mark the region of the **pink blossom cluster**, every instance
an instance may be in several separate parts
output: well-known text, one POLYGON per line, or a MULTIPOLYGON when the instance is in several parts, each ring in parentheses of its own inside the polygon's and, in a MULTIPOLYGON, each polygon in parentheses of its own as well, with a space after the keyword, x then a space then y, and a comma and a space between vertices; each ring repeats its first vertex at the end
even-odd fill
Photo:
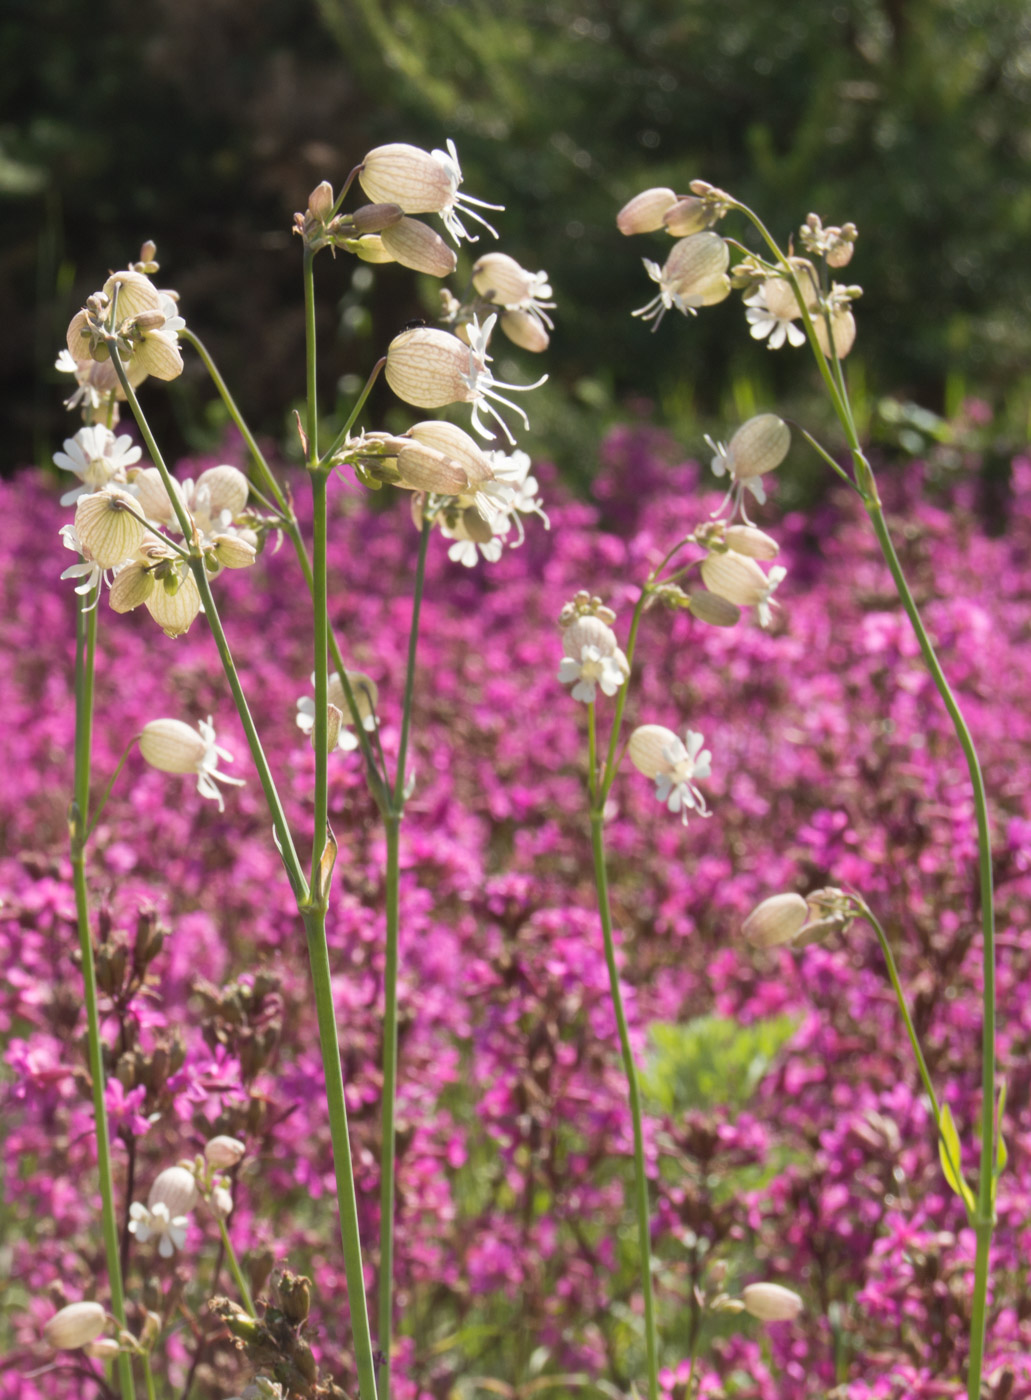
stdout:
MULTIPOLYGON (((781 540, 789 573, 773 627, 711 628, 656 606, 643 622, 626 718, 702 730, 713 752, 709 823, 672 821, 628 763, 615 784, 606 839, 627 1006, 640 1060, 649 1060, 649 1026, 717 1015, 744 1027, 786 1014, 796 1028, 747 1101, 652 1108, 647 1124, 665 1394, 683 1400, 688 1378, 693 1286, 711 1291, 708 1265, 722 1260, 728 1294, 757 1279, 785 1282, 806 1300, 798 1321, 765 1325, 733 1313, 701 1317, 701 1394, 772 1400, 840 1394, 854 1400, 961 1395, 974 1243, 940 1170, 935 1136, 873 932, 860 923, 822 947, 755 952, 738 935, 743 916, 767 894, 832 885, 857 888, 888 928, 933 1077, 959 1124, 968 1176, 976 1176, 981 978, 974 820, 963 758, 920 658, 868 525, 844 491, 807 514, 759 513, 781 540)), ((584 794, 585 716, 557 683, 559 608, 585 586, 615 608, 620 641, 646 571, 719 503, 719 485, 654 432, 630 428, 609 436, 592 504, 570 498, 542 467, 552 525, 480 572, 458 567, 432 542, 411 754, 417 782, 403 826, 397 1266, 398 1400, 445 1396, 465 1376, 523 1382, 537 1366, 607 1379, 626 1393, 643 1371, 636 1246, 629 1206, 631 1131, 597 918, 584 794)), ((176 641, 100 602, 93 787, 101 791, 129 740, 151 718, 211 716, 247 787, 229 790, 223 814, 189 780, 149 769, 133 751, 91 840, 90 879, 98 935, 127 948, 158 920, 169 932, 140 989, 104 1003, 118 1202, 144 1199, 155 1174, 223 1131, 247 1143, 228 1227, 238 1253, 311 1275, 317 1354, 346 1387, 354 1384, 328 1129, 304 938, 274 845, 266 808, 211 640, 200 623, 176 641)), ((72 771, 75 596, 63 583, 57 490, 28 473, 9 486, 2 529, 0 911, 5 1353, 0 1396, 29 1400, 91 1393, 81 1374, 40 1345, 41 1325, 63 1301, 107 1299, 66 823, 72 771)), ((974 475, 937 488, 916 464, 884 487, 889 517, 906 569, 979 746, 992 806, 1000 934, 1000 1063, 1008 1081, 1008 1169, 1000 1181, 987 1373, 1012 1396, 1031 1396, 1031 945, 1026 934, 1031 883, 1031 459, 1016 459, 1005 530, 982 527, 974 475)), ((332 757, 330 811, 339 844, 329 934, 368 1280, 376 1280, 383 940, 383 835, 354 753, 332 757)), ((225 628, 302 852, 310 838, 314 758, 294 719, 312 667, 309 600, 288 546, 221 580, 225 628)), ((330 612, 348 660, 378 684, 384 749, 397 752, 415 544, 407 513, 336 487, 330 547, 330 612)), ((130 1312, 146 1301, 167 1323, 161 1363, 174 1386, 204 1399, 239 1394, 247 1375, 203 1304, 231 1288, 212 1218, 195 1213, 184 1248, 167 1261, 134 1239, 128 1248, 130 1312)))

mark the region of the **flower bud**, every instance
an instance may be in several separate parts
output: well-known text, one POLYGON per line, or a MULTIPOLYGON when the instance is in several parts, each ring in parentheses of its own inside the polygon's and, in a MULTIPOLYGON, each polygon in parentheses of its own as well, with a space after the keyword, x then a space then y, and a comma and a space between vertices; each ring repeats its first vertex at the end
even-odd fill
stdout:
POLYGON ((351 247, 360 260, 372 264, 383 265, 396 261, 383 245, 381 236, 377 233, 364 236, 351 247))
POLYGON ((180 575, 176 573, 168 576, 160 587, 155 587, 144 601, 149 613, 168 636, 173 638, 186 633, 199 612, 201 604, 200 592, 191 572, 180 575))
POLYGON ((732 603, 742 607, 758 605, 768 595, 769 579, 753 558, 732 552, 708 554, 701 564, 700 570, 703 581, 707 589, 732 603))
POLYGON ((763 1282, 746 1286, 742 1291, 742 1298, 747 1312, 764 1321, 790 1321, 797 1317, 803 1309, 803 1301, 796 1292, 774 1283, 763 1282))
POLYGON ((144 534, 144 525, 130 512, 136 505, 133 496, 109 486, 103 491, 81 497, 77 504, 74 523, 76 535, 102 569, 111 568, 126 561, 136 553, 144 534))
POLYGON ((207 754, 207 745, 197 730, 182 721, 170 718, 162 718, 148 723, 143 729, 139 742, 141 754, 150 765, 164 772, 182 774, 195 773, 207 754))
POLYGON ((769 897, 760 903, 747 918, 742 926, 742 932, 747 941, 756 947, 767 948, 791 943, 805 924, 809 912, 806 902, 799 894, 785 893, 769 897))
POLYGON ((725 543, 733 552, 759 560, 770 561, 776 558, 781 550, 775 539, 756 527, 738 524, 729 526, 725 529, 723 537, 725 543))
POLYGON ((396 223, 383 229, 380 235, 381 245, 394 261, 415 271, 438 277, 448 277, 458 265, 455 253, 433 229, 415 219, 403 217, 396 223))
POLYGON ((740 619, 740 609, 731 602, 718 594, 702 589, 689 592, 689 604, 692 615, 708 625, 727 627, 734 626, 740 619))
POLYGON ((404 143, 391 143, 374 149, 366 155, 358 176, 360 185, 368 197, 376 203, 397 203, 407 214, 434 213, 443 209, 453 197, 453 184, 444 166, 425 151, 404 143))
POLYGON ((677 201, 663 216, 663 224, 669 234, 675 237, 683 237, 706 230, 716 221, 716 212, 701 199, 695 196, 687 196, 677 201))
POLYGON ((119 1355, 121 1348, 116 1338, 102 1337, 87 1344, 85 1348, 85 1354, 95 1359, 111 1360, 119 1355))
POLYGON ((500 316, 499 324, 501 330, 512 343, 532 353, 540 353, 546 350, 550 343, 549 333, 539 319, 525 311, 517 309, 503 311, 500 316))
POLYGON ((492 252, 481 256, 474 265, 472 277, 473 285, 480 295, 502 306, 516 306, 532 298, 537 288, 538 278, 528 272, 513 258, 501 252, 492 252))
POLYGON ((656 231, 663 227, 664 216, 678 201, 673 190, 661 187, 647 189, 632 199, 618 212, 616 220, 619 231, 627 236, 656 231))
MULTIPOLYGON (((198 1194, 196 1180, 192 1172, 186 1168, 177 1165, 166 1169, 159 1174, 152 1185, 148 1198, 148 1209, 153 1210, 158 1203, 167 1206, 170 1217, 182 1216, 192 1209, 198 1194)), ((195 772, 198 764, 196 759, 188 769, 167 768, 163 771, 182 772, 195 772)), ((203 741, 194 731, 190 730, 191 736, 203 745, 203 741)), ((178 721, 158 721, 154 724, 178 724, 178 721)), ((152 726, 148 725, 144 735, 152 726)), ((144 743, 141 738, 141 750, 144 743)))
POLYGON ((399 205, 392 203, 362 205, 347 216, 351 227, 360 235, 380 233, 381 231, 399 223, 405 217, 399 205))
POLYGON ((324 223, 330 215, 334 201, 334 194, 332 185, 324 179, 311 193, 308 200, 308 213, 314 218, 324 223))
POLYGON ((97 1302, 84 1301, 67 1305, 51 1317, 43 1328, 43 1338, 48 1345, 57 1350, 73 1350, 83 1347, 97 1338, 105 1327, 107 1316, 103 1307, 97 1302))
POLYGON ((255 546, 238 534, 219 533, 212 538, 212 550, 219 564, 225 568, 236 569, 248 567, 256 562, 257 552, 255 546))
POLYGON ((204 1149, 205 1160, 209 1166, 218 1169, 230 1168, 238 1164, 244 1156, 246 1151, 245 1144, 238 1139, 225 1135, 218 1135, 207 1142, 204 1149))

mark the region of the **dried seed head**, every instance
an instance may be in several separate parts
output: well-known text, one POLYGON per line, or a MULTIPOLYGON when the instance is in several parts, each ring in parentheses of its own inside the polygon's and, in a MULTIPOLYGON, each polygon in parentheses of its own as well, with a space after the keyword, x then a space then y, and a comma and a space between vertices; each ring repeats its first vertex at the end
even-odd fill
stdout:
POLYGON ((110 486, 101 491, 81 497, 77 504, 74 522, 75 532, 101 569, 112 568, 132 557, 138 549, 144 534, 144 525, 130 512, 136 508, 136 500, 125 492, 110 486))
POLYGON ((48 1345, 59 1350, 71 1350, 83 1347, 97 1338, 106 1326, 106 1312, 99 1303, 85 1301, 70 1304, 61 1309, 48 1320, 43 1329, 43 1338, 48 1345))
MULTIPOLYGON (((194 1205, 198 1195, 196 1179, 191 1171, 179 1165, 165 1169, 158 1175, 151 1187, 148 1198, 148 1208, 153 1211, 158 1204, 163 1204, 168 1208, 169 1216, 174 1217, 186 1214, 194 1205)), ((190 768, 166 770, 176 772, 195 771, 196 762, 190 768)))
POLYGON ((383 229, 379 236, 382 248, 389 254, 391 259, 410 269, 438 277, 449 276, 457 267, 457 259, 455 254, 438 234, 428 226, 415 219, 402 217, 399 221, 383 229))
POLYGON ((764 1321, 790 1321, 797 1317, 803 1309, 803 1301, 797 1293, 780 1285, 763 1282, 746 1286, 742 1291, 742 1298, 747 1312, 764 1321))
POLYGON ((791 943, 805 924, 809 911, 806 902, 799 894, 785 893, 769 897, 760 903, 747 918, 742 926, 742 932, 747 941, 757 947, 767 948, 791 943))
POLYGON ((618 212, 616 220, 620 232, 628 236, 655 231, 662 228, 665 215, 678 201, 673 190, 661 186, 644 191, 633 198, 618 212))

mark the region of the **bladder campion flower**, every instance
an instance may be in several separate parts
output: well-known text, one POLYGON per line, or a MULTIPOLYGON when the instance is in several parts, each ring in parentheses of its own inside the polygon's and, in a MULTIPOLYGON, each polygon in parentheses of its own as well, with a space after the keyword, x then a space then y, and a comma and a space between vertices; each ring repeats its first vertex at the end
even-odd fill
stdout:
POLYGON ((789 450, 791 438, 787 425, 775 414, 765 413, 747 420, 733 435, 727 447, 706 435, 705 440, 714 453, 711 463, 712 470, 717 477, 729 474, 730 484, 727 495, 714 515, 720 515, 731 501, 740 509, 746 524, 750 524, 743 506, 743 493, 747 488, 760 504, 765 503, 766 496, 761 477, 779 466, 789 450))
POLYGON ((216 801, 221 812, 225 809, 222 795, 215 781, 240 786, 244 785, 244 780, 231 777, 218 771, 218 758, 232 762, 232 755, 217 744, 211 717, 206 721, 200 720, 196 731, 180 720, 167 718, 151 721, 143 729, 139 742, 141 753, 148 763, 161 771, 176 774, 197 774, 197 790, 206 798, 216 801))
POLYGON ((552 293, 546 272, 529 273, 516 260, 501 252, 485 254, 475 264, 473 270, 473 285, 481 295, 504 309, 500 323, 502 331, 516 344, 535 353, 547 348, 549 341, 548 332, 555 327, 547 312, 556 306, 550 299, 552 293))
POLYGON ((496 312, 480 327, 475 317, 468 327, 469 344, 448 332, 428 327, 419 327, 402 332, 388 346, 385 375, 392 389, 405 402, 421 408, 439 408, 454 403, 472 403, 472 423, 477 434, 491 440, 494 436, 481 422, 479 414, 483 409, 497 421, 511 445, 515 441, 508 427, 490 400, 495 400, 518 413, 525 427, 529 426, 525 412, 497 391, 503 389, 522 392, 538 387, 546 381, 547 375, 530 385, 511 385, 495 381, 488 365, 491 358, 486 349, 497 318, 496 312))
POLYGON ((160 1201, 151 1209, 138 1202, 133 1202, 130 1207, 129 1231, 142 1245, 153 1237, 158 1240, 158 1251, 162 1258, 170 1258, 176 1248, 182 1248, 186 1240, 188 1220, 185 1215, 172 1215, 167 1205, 160 1201))
POLYGON ((364 192, 374 203, 394 203, 407 214, 438 213, 446 229, 456 243, 462 239, 475 243, 477 238, 466 230, 459 215, 474 219, 496 238, 497 232, 473 207, 502 211, 503 206, 491 204, 458 192, 463 178, 454 142, 448 139, 446 152, 438 149, 430 153, 404 143, 391 143, 374 149, 365 156, 358 178, 364 192))
POLYGON ((86 1346, 97 1338, 106 1326, 107 1316, 103 1307, 98 1302, 82 1301, 65 1306, 52 1316, 43 1327, 43 1338, 47 1344, 56 1350, 75 1350, 86 1346))
MULTIPOLYGON (((335 709, 341 718, 338 722, 336 742, 329 746, 347 752, 359 748, 359 741, 349 727, 351 720, 342 682, 338 673, 333 673, 329 677, 327 699, 331 712, 335 709)), ((347 670, 346 675, 354 697, 363 728, 370 733, 376 729, 376 708, 378 701, 378 688, 370 676, 358 670, 347 670)), ((296 725, 304 733, 311 736, 314 730, 315 702, 310 696, 302 696, 297 701, 296 725)), ((314 687, 315 677, 312 673, 311 682, 314 687)))
POLYGON ((751 912, 742 925, 742 933, 746 940, 758 948, 769 948, 791 943, 805 924, 809 912, 807 902, 797 893, 783 893, 766 898, 751 912))
POLYGON ((803 1309, 803 1302, 800 1296, 792 1290, 774 1283, 762 1282, 746 1286, 741 1293, 746 1312, 764 1321, 790 1321, 797 1317, 803 1309))
POLYGON ((655 187, 646 190, 633 197, 617 214, 616 220, 619 231, 627 236, 656 231, 663 228, 665 216, 679 202, 674 190, 664 187, 655 187))
POLYGON ((138 550, 144 535, 144 526, 134 513, 138 507, 134 497, 110 484, 102 490, 79 498, 76 509, 74 524, 75 533, 90 555, 102 569, 116 567, 132 557, 138 550))
POLYGON ((560 664, 558 679, 564 684, 572 684, 571 698, 586 703, 594 703, 596 696, 596 688, 600 687, 605 695, 612 697, 629 676, 629 665, 612 629, 598 617, 587 615, 579 618, 563 631, 562 640, 565 656, 560 664))
POLYGON ((85 494, 92 493, 112 482, 125 482, 127 469, 139 460, 141 452, 140 446, 134 446, 128 434, 117 436, 103 425, 85 426, 63 444, 64 451, 52 455, 56 465, 79 476, 82 483, 61 497, 60 504, 66 505, 72 504, 85 494))
POLYGON ((681 814, 682 821, 686 824, 690 810, 703 817, 712 815, 695 780, 711 777, 711 752, 703 749, 703 735, 688 728, 683 742, 676 733, 663 726, 650 724, 636 728, 630 737, 628 749, 630 758, 639 771, 656 782, 656 797, 672 812, 681 814))
POLYGON ((655 321, 653 329, 657 329, 667 310, 675 308, 686 315, 695 315, 698 307, 713 305, 724 300, 730 293, 731 285, 726 273, 730 252, 724 240, 714 232, 703 232, 681 239, 675 244, 662 267, 650 260, 644 259, 644 265, 651 279, 659 285, 659 292, 648 304, 632 312, 633 316, 655 321))

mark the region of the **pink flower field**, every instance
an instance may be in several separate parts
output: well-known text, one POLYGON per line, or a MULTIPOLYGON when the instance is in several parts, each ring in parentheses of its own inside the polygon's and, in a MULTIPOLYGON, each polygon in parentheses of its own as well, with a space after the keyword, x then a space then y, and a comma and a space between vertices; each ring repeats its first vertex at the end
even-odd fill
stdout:
MULTIPOLYGON (((701 731, 712 754, 711 820, 673 818, 628 761, 613 788, 605 839, 628 1012, 644 1077, 663 1389, 682 1400, 697 1347, 695 1394, 754 1400, 910 1400, 963 1394, 974 1241, 940 1167, 936 1137, 874 932, 863 922, 815 947, 756 951, 739 936, 742 919, 766 895, 833 885, 860 892, 888 931, 931 1072, 958 1125, 968 1178, 977 1178, 981 1016, 976 834, 965 764, 861 510, 839 489, 809 515, 761 507, 756 522, 776 530, 787 571, 771 626, 710 627, 657 605, 644 616, 627 719, 701 731), (770 1323, 698 1303, 767 1279, 798 1291, 806 1307, 796 1320, 770 1323)), ((558 681, 560 608, 582 587, 612 606, 621 643, 646 572, 720 502, 719 483, 659 433, 636 426, 609 435, 590 504, 573 498, 537 464, 552 529, 529 520, 525 545, 467 570, 431 539, 410 760, 417 775, 402 834, 395 1397, 467 1400, 480 1388, 517 1400, 534 1389, 627 1395, 642 1376, 643 1341, 629 1118, 596 906, 585 798, 585 710, 558 681)), ((351 1394, 355 1381, 322 1075, 305 942, 256 777, 205 621, 170 641, 143 611, 118 616, 100 600, 93 788, 99 797, 131 738, 157 717, 212 721, 245 787, 224 789, 225 811, 131 751, 89 845, 119 1211, 145 1200, 154 1176, 222 1132, 246 1143, 227 1229, 258 1294, 276 1267, 311 1277, 314 1354, 351 1394)), ((75 595, 58 529, 72 517, 51 481, 27 473, 8 485, 1 564, 3 786, 0 790, 0 1105, 5 1143, 0 1231, 0 1397, 63 1400, 105 1394, 102 1363, 42 1346, 41 1326, 65 1302, 107 1297, 67 824, 74 734, 75 595)), ((998 893, 1000 1066, 1006 1078, 1008 1166, 999 1183, 986 1373, 994 1400, 1031 1396, 1031 507, 1031 459, 1015 459, 1004 529, 983 520, 976 463, 943 481, 919 464, 881 472, 889 522, 909 578, 979 746, 991 807, 998 893)), ((330 816, 339 845, 328 930, 368 1285, 376 1285, 383 972, 383 833, 355 753, 331 755, 330 816)), ((314 755, 295 718, 312 669, 311 603, 289 546, 219 580, 221 615, 303 858, 313 811, 314 755)), ((384 750, 397 751, 416 543, 405 500, 332 480, 329 607, 346 659, 377 682, 384 750)), ((161 1395, 207 1400, 239 1395, 251 1374, 207 1300, 232 1292, 214 1218, 198 1208, 171 1258, 125 1234, 129 1313, 158 1315, 161 1395)), ((180 478, 238 454, 179 464, 180 478)))

